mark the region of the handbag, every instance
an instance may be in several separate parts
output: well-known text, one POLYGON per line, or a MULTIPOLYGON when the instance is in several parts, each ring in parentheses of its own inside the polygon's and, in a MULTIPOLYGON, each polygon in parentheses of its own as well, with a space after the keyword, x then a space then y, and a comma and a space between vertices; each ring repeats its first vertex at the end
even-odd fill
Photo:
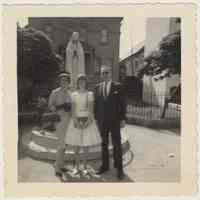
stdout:
POLYGON ((62 110, 62 109, 66 112, 70 112, 71 108, 71 104, 69 103, 64 103, 60 105, 57 105, 56 108, 58 110, 62 110))

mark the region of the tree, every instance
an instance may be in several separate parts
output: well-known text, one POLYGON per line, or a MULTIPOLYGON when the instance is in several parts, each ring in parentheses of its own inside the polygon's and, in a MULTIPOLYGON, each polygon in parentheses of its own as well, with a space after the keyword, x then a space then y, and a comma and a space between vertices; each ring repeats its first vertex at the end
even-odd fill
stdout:
POLYGON ((169 69, 170 72, 180 74, 181 72, 181 33, 179 30, 178 32, 171 34, 164 38, 163 39, 160 43, 161 60, 162 68, 163 70, 168 69, 169 69))
POLYGON ((19 105, 24 106, 30 99, 31 101, 37 87, 41 87, 46 84, 51 80, 55 78, 57 73, 59 69, 59 59, 53 50, 51 42, 49 38, 41 31, 36 30, 31 28, 23 28, 17 27, 17 64, 18 86, 18 95, 19 105))
POLYGON ((180 74, 181 72, 181 32, 179 31, 175 33, 173 33, 163 38, 159 45, 159 50, 157 51, 152 52, 149 56, 145 58, 144 66, 141 70, 140 72, 140 76, 144 74, 147 74, 156 75, 160 74, 160 78, 163 78, 172 74, 180 74))

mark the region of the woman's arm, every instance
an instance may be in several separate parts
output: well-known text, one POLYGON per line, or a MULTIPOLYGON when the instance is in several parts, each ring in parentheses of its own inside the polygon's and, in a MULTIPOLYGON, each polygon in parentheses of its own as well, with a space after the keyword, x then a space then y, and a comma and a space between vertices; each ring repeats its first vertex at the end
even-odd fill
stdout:
POLYGON ((88 95, 88 104, 89 118, 91 121, 94 117, 94 94, 91 92, 89 92, 88 95))
POLYGON ((76 126, 77 128, 78 124, 76 113, 76 107, 74 94, 72 94, 71 103, 71 110, 72 118, 74 125, 75 128, 76 126))
POLYGON ((48 105, 49 109, 53 112, 57 111, 56 110, 55 102, 56 100, 56 96, 55 91, 51 91, 53 92, 50 94, 48 105))
POLYGON ((75 103, 73 101, 71 105, 72 118, 75 119, 76 117, 75 107, 75 103))
POLYGON ((93 118, 94 116, 94 101, 92 101, 88 103, 88 108, 90 117, 89 115, 89 117, 93 118))
POLYGON ((94 96, 93 94, 94 99, 93 104, 93 111, 94 117, 96 120, 97 116, 97 104, 98 94, 99 86, 97 85, 94 90, 93 92, 94 96))

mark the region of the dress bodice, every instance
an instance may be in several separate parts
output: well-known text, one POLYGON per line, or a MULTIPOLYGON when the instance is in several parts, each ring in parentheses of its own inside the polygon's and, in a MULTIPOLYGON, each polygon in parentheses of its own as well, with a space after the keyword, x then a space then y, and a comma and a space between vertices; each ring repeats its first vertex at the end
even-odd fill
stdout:
POLYGON ((93 101, 93 93, 91 92, 85 91, 87 92, 77 92, 77 91, 72 94, 72 102, 73 102, 75 106, 75 110, 76 116, 81 117, 85 117, 89 115, 90 114, 89 111, 88 104, 93 101))
POLYGON ((49 101, 50 107, 51 105, 56 106, 66 103, 71 103, 71 101, 70 92, 68 91, 64 91, 60 88, 58 88, 54 90, 53 91, 50 96, 49 101))

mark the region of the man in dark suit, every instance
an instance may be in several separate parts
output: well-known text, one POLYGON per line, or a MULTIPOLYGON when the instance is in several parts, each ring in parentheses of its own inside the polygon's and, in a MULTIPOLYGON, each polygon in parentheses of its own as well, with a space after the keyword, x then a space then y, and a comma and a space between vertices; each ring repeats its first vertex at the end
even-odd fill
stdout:
POLYGON ((110 67, 106 66, 101 66, 101 74, 103 82, 98 85, 95 89, 95 101, 94 108, 95 118, 97 121, 101 135, 102 141, 102 164, 97 174, 102 174, 109 170, 109 151, 108 147, 109 143, 109 133, 111 133, 113 148, 114 166, 117 170, 117 176, 119 180, 123 179, 124 177, 122 162, 122 150, 121 139, 120 128, 125 127, 125 116, 126 108, 124 94, 121 86, 119 83, 112 81, 112 72, 110 67))

